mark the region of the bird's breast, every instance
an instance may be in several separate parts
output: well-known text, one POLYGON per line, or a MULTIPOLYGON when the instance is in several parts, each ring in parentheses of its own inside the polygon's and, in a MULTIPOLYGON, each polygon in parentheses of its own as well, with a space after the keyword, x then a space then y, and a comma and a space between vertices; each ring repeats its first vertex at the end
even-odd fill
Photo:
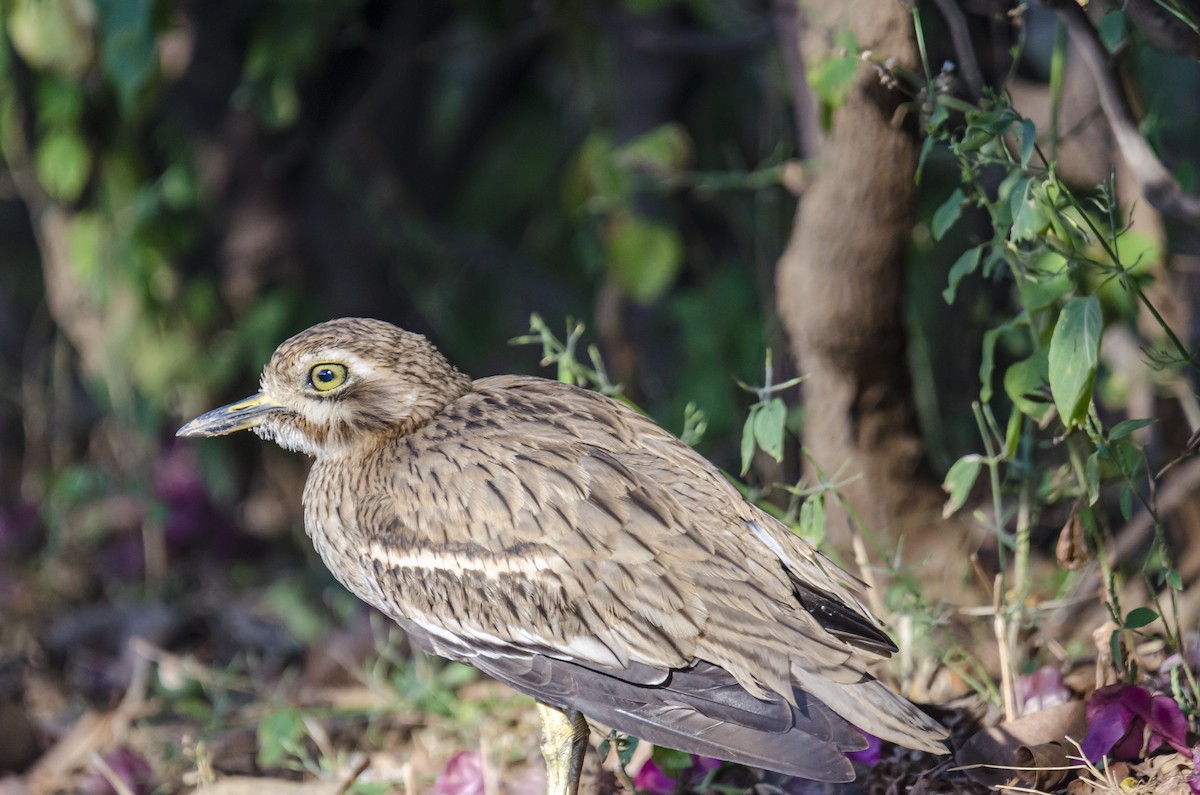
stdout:
POLYGON ((356 519, 364 491, 361 483, 357 483, 350 468, 327 464, 319 459, 310 470, 303 497, 305 529, 322 561, 344 586, 361 599, 382 610, 389 599, 372 575, 363 554, 367 544, 366 534, 356 519))
POLYGON ((387 463, 318 461, 311 470, 304 494, 306 530, 323 561, 349 590, 389 616, 417 622, 429 632, 469 632, 508 638, 515 627, 543 615, 565 633, 578 621, 570 616, 569 604, 581 594, 568 592, 563 583, 572 564, 555 546, 531 540, 501 543, 481 512, 470 510, 470 499, 462 498, 462 488, 447 483, 440 487, 394 460, 387 463))

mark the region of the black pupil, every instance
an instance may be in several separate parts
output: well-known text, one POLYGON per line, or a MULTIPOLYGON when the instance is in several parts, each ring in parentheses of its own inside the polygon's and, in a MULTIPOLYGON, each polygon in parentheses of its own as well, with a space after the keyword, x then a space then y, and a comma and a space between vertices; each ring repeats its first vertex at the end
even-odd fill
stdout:
POLYGON ((316 372, 317 379, 323 383, 327 383, 332 382, 335 378, 335 372, 330 368, 322 368, 316 372))

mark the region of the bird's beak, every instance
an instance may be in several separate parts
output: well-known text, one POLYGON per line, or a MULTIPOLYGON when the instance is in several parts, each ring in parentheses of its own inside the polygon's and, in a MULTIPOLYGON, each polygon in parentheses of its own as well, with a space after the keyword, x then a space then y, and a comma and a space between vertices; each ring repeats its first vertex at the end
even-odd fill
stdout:
POLYGON ((207 412, 187 423, 177 431, 176 436, 205 437, 225 435, 257 426, 270 414, 284 407, 262 391, 249 397, 207 412))

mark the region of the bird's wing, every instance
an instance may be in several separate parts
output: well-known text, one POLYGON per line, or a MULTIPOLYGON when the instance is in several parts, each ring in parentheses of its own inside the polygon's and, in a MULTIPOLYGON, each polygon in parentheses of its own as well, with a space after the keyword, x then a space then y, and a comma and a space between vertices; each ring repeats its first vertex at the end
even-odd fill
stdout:
MULTIPOLYGON (((852 781, 855 774, 844 752, 864 748, 867 740, 845 720, 801 691, 794 705, 779 697, 764 701, 751 697, 726 671, 702 661, 690 669, 674 671, 658 686, 639 685, 639 680, 656 678, 660 672, 640 670, 638 663, 620 671, 589 667, 541 655, 499 655, 462 648, 460 657, 489 675, 542 702, 564 709, 578 710, 596 722, 659 745, 820 781, 852 781)), ((437 647, 420 627, 400 621, 415 642, 430 652, 437 647)))
POLYGON ((354 524, 365 531, 381 590, 396 593, 396 606, 432 633, 473 636, 478 643, 514 646, 582 662, 621 667, 636 662, 664 669, 685 667, 699 657, 726 668, 755 695, 791 692, 790 659, 799 653, 812 670, 855 679, 860 671, 843 671, 855 649, 797 605, 792 575, 776 553, 758 539, 743 510, 750 508, 707 462, 657 426, 607 398, 538 379, 489 379, 415 434, 396 440, 395 461, 385 460, 369 494, 361 498, 354 524))
POLYGON ((748 504, 714 467, 657 425, 607 398, 540 379, 502 377, 483 381, 424 428, 395 442, 393 461, 383 457, 372 494, 360 503, 355 522, 365 533, 384 612, 419 626, 438 652, 462 659, 455 649, 471 649, 508 673, 500 677, 529 692, 531 686, 510 667, 530 665, 533 654, 599 672, 628 686, 672 688, 667 678, 702 661, 717 666, 751 698, 800 703, 795 684, 876 734, 908 743, 921 713, 888 693, 897 714, 884 720, 865 720, 878 711, 870 702, 887 692, 866 673, 865 664, 894 648, 872 619, 859 610, 843 574, 772 519, 748 504))

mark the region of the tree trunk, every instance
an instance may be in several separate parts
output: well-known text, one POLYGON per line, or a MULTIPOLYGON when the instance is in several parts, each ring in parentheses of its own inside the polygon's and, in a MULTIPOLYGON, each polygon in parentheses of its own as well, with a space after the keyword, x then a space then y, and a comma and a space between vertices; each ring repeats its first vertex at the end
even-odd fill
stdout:
MULTIPOLYGON (((778 310, 789 335, 798 368, 809 377, 803 386, 806 411, 804 442, 816 465, 827 478, 839 473, 839 481, 859 477, 841 491, 875 537, 890 549, 903 534, 910 561, 927 552, 926 540, 936 540, 943 553, 953 551, 939 531, 942 495, 926 464, 907 371, 905 315, 905 256, 916 205, 915 171, 920 147, 915 118, 900 107, 910 97, 884 85, 875 71, 864 62, 843 104, 834 111, 815 178, 801 199, 792 237, 777 270, 778 310)), ((809 66, 833 55, 834 32, 849 25, 860 47, 915 71, 919 69, 910 13, 899 0, 815 0, 802 6, 800 49, 809 66)), ((850 538, 845 514, 829 514, 828 536, 835 548, 847 549, 850 538)), ((794 90, 808 91, 802 81, 794 90)))

